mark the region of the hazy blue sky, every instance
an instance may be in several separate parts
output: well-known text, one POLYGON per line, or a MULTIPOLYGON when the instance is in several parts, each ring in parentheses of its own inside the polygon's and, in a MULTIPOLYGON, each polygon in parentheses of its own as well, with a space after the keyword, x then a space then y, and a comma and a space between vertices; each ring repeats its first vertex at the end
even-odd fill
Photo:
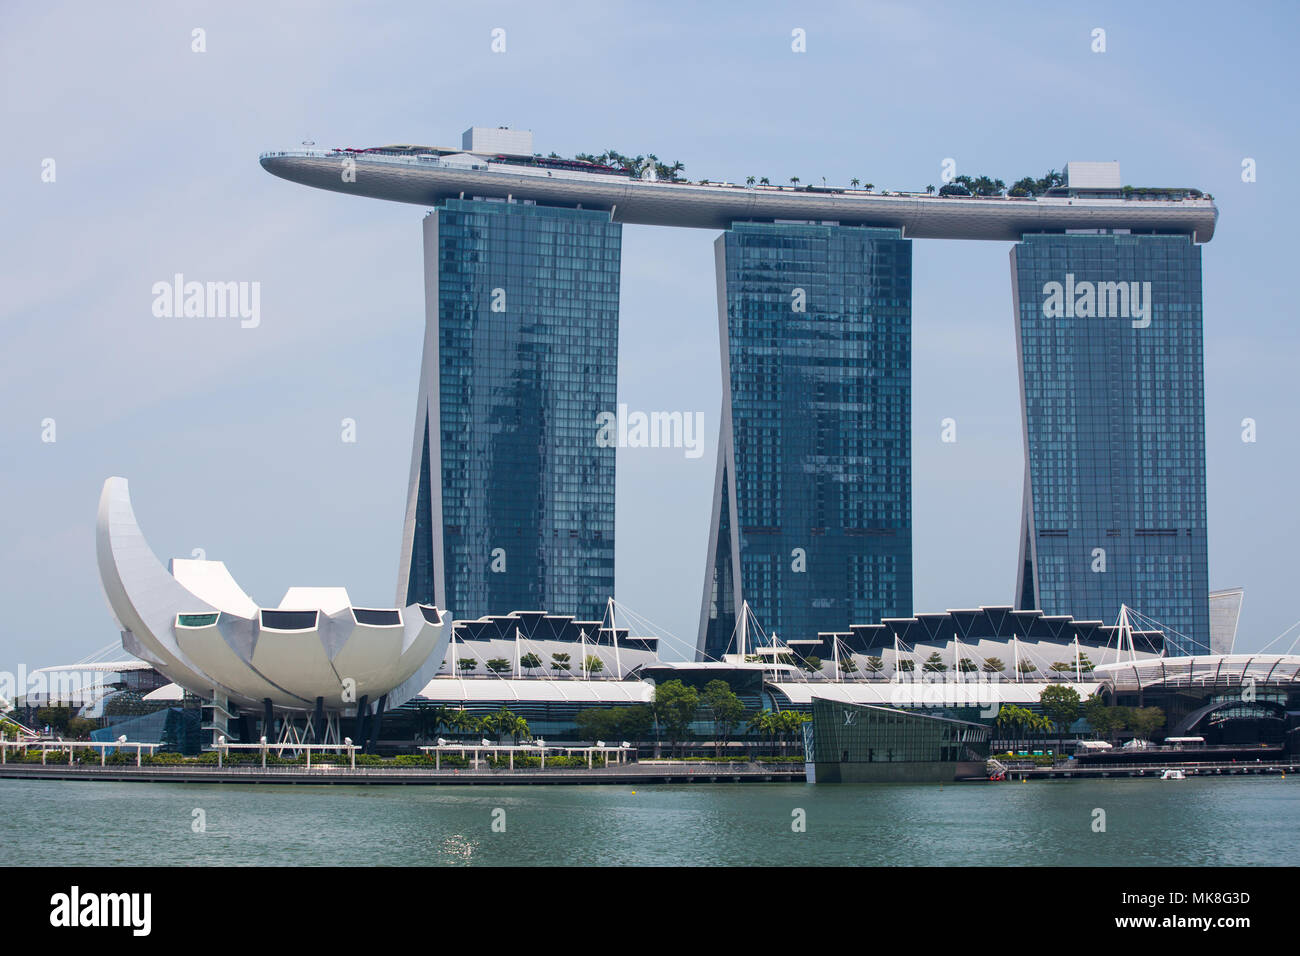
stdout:
MULTIPOLYGON (((1119 159, 1128 184, 1197 186, 1216 195, 1222 217, 1204 256, 1211 585, 1247 587, 1239 646, 1258 648, 1300 617, 1296 593, 1297 350, 1294 280, 1300 195, 1289 166, 1297 157, 1296 5, 1100 4, 597 4, 6 4, 0 7, 0 96, 2 100, 0 310, 0 669, 68 662, 117 638, 96 575, 93 520, 103 479, 126 475, 146 535, 162 559, 203 548, 264 604, 276 604, 289 585, 346 585, 357 603, 390 605, 394 598, 423 324, 420 208, 315 191, 269 176, 256 162, 260 151, 299 145, 456 144, 467 125, 530 127, 539 152, 618 150, 683 161, 692 179, 868 180, 885 189, 918 189, 938 181, 942 159, 1009 181, 1078 159, 1119 159), (243 330, 236 319, 155 319, 150 286, 180 272, 193 279, 261 282, 261 326, 243 330), (1242 443, 1240 421, 1257 419, 1258 442, 1242 443), (358 442, 340 441, 341 419, 356 419, 358 442), (1257 160, 1258 182, 1241 182, 1242 158, 1257 160), (506 29, 506 53, 490 52, 492 28, 506 29), (807 53, 791 52, 793 28, 807 31, 807 53), (1093 28, 1106 29, 1107 52, 1091 52, 1093 28), (191 52, 193 28, 206 30, 206 53, 191 52), (56 182, 41 182, 43 159, 56 160, 56 182), (41 441, 45 418, 56 420, 56 442, 41 441)), ((1012 601, 1023 467, 1007 244, 918 241, 914 246, 914 441, 915 609, 922 611, 1012 601), (958 443, 940 443, 941 418, 958 420, 958 443)), ((711 231, 624 227, 619 394, 632 408, 704 412, 709 445, 698 460, 669 449, 619 450, 617 598, 689 642, 698 623, 720 397, 711 231)))

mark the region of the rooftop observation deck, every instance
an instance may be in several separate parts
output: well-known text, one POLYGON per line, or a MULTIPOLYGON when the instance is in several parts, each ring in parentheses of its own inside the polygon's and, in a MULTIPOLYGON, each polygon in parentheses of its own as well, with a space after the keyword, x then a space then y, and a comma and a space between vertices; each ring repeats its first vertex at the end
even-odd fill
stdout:
POLYGON ((881 193, 838 187, 708 184, 646 180, 601 172, 534 166, 463 153, 453 156, 366 151, 305 149, 262 153, 260 163, 268 172, 293 182, 352 195, 429 206, 442 199, 472 197, 510 199, 548 205, 610 210, 615 221, 632 224, 723 229, 738 221, 809 221, 900 229, 905 238, 964 239, 1018 241, 1023 234, 1075 230, 1128 230, 1132 232, 1186 235, 1199 244, 1212 239, 1219 210, 1209 198, 1136 198, 967 196, 943 197, 913 193, 881 193))

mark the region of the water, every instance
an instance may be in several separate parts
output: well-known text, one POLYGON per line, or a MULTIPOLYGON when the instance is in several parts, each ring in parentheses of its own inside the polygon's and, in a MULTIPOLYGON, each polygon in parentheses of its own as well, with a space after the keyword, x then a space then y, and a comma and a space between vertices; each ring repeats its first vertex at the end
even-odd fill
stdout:
POLYGON ((0 865, 369 865, 907 865, 1293 865, 1300 849, 1300 778, 1259 777, 1173 781, 1118 779, 951 785, 698 784, 671 786, 335 786, 197 785, 98 782, 0 780, 0 865), (791 832, 796 808, 806 812, 806 833, 791 832), (1092 832, 1097 807, 1105 811, 1105 833, 1092 832), (207 832, 194 833, 195 809, 204 811, 207 832), (492 832, 496 809, 504 810, 505 833, 492 832))

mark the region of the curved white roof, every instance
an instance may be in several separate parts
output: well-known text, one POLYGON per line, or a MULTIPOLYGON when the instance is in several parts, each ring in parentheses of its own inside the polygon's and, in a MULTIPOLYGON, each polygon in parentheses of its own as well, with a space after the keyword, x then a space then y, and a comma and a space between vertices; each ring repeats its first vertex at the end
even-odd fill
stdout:
POLYGON ((1188 686, 1238 685, 1253 679, 1257 684, 1290 684, 1300 680, 1300 654, 1253 654, 1205 655, 1155 658, 1130 662, 1119 662, 1097 666, 1093 673, 1094 678, 1105 681, 1118 690, 1143 688, 1159 684, 1178 684, 1188 686))
POLYGON ((647 704, 653 701, 654 687, 641 681, 589 680, 513 679, 443 677, 431 680, 416 697, 437 703, 516 701, 523 702, 568 702, 584 704, 647 704))
POLYGON ((951 681, 912 681, 895 683, 886 681, 858 682, 809 682, 768 684, 769 688, 783 695, 792 704, 805 705, 818 698, 840 702, 899 707, 948 706, 988 707, 999 704, 1024 704, 1038 703, 1044 688, 1059 683, 1068 683, 1083 699, 1095 692, 1100 684, 1093 682, 1049 682, 981 681, 961 682, 951 681))

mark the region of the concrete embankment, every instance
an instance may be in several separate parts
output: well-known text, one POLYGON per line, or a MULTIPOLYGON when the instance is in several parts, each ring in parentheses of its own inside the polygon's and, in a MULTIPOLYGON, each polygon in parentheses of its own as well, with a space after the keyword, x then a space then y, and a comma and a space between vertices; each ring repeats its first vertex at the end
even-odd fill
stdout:
POLYGON ((805 779, 803 764, 764 764, 738 763, 704 765, 687 762, 636 763, 606 768, 541 770, 537 769, 491 770, 400 768, 292 767, 124 766, 11 764, 0 766, 0 779, 104 780, 161 783, 199 783, 345 785, 440 785, 607 784, 618 785, 698 783, 801 782, 805 779))

